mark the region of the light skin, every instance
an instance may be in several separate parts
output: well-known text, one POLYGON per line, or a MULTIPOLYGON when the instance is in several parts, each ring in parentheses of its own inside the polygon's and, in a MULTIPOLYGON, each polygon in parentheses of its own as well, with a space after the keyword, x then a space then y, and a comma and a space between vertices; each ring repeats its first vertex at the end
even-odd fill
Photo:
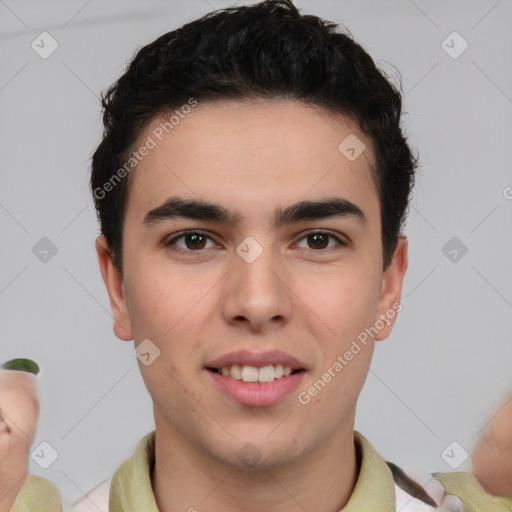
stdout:
POLYGON ((14 370, 2 371, 0 373, 0 408, 1 412, 0 423, 0 512, 7 512, 12 506, 19 492, 28 478, 28 454, 36 432, 36 423, 40 407, 40 403, 35 376, 24 371, 14 370))
MULTIPOLYGON (((308 389, 348 349, 354 339, 400 301, 402 281, 407 267, 407 240, 401 236, 390 267, 383 273, 379 202, 372 176, 373 155, 370 142, 348 118, 336 118, 296 102, 261 102, 257 104, 224 103, 200 105, 140 162, 131 180, 123 234, 124 280, 120 279, 109 257, 104 237, 98 237, 96 245, 115 320, 115 335, 127 341, 134 339, 136 345, 148 338, 162 351, 150 366, 138 365, 153 401, 156 429, 156 463, 152 481, 159 509, 170 512, 197 507, 203 510, 314 510, 337 511, 348 502, 358 476, 353 434, 356 401, 366 377, 373 349, 372 341, 307 405, 299 403, 296 391, 270 407, 241 406, 213 385, 205 363, 227 353, 244 349, 258 353, 277 348, 308 364, 299 391, 308 389), (147 212, 161 205, 169 196, 206 200, 240 213, 240 223, 235 227, 203 220, 168 219, 146 227, 143 222, 147 212), (275 229, 272 224, 274 211, 302 200, 317 200, 335 196, 355 203, 365 215, 364 223, 355 214, 298 222, 275 229), (355 134, 368 148, 355 161, 349 161, 337 148, 349 134, 355 134), (182 238, 177 244, 187 255, 162 245, 184 230, 201 230, 211 238, 201 239, 199 253, 193 242, 182 238), (249 235, 263 247, 263 253, 251 264, 240 257, 235 249, 249 235), (260 458, 250 471, 237 453, 248 442, 257 447, 260 458), (319 250, 305 233, 324 230, 346 242, 344 247, 334 238, 321 238, 322 246, 319 250)), ((377 341, 388 337, 395 317, 378 332, 377 341)), ((161 122, 156 118, 139 139, 143 142, 161 122)))

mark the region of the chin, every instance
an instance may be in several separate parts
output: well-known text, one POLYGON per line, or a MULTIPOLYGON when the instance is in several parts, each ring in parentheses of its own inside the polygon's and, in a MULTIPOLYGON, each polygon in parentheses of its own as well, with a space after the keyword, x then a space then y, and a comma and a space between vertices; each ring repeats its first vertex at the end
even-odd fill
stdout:
POLYGON ((216 445, 216 453, 212 453, 213 456, 224 464, 237 470, 256 471, 262 471, 273 470, 285 467, 293 463, 301 455, 298 451, 299 442, 289 436, 281 438, 278 436, 271 440, 267 437, 268 431, 260 436, 251 435, 243 437, 237 436, 230 440, 227 447, 216 445))

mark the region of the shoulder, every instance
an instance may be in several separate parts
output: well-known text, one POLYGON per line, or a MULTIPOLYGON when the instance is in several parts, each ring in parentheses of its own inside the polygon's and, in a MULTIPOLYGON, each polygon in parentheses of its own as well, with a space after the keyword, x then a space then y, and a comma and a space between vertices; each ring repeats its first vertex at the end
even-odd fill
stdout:
POLYGON ((442 484, 445 490, 446 494, 457 496, 463 504, 464 512, 477 512, 484 510, 487 512, 508 512, 512 511, 512 496, 508 497, 497 496, 488 493, 482 488, 474 475, 468 472, 452 472, 450 473, 432 473, 433 477, 442 484))
POLYGON ((112 481, 112 477, 99 484, 85 496, 70 506, 69 512, 109 512, 109 500, 110 486, 112 481))
POLYGON ((37 475, 29 475, 27 479, 19 492, 13 505, 8 512, 23 512, 27 511, 36 512, 61 512, 61 497, 58 488, 50 481, 37 475))

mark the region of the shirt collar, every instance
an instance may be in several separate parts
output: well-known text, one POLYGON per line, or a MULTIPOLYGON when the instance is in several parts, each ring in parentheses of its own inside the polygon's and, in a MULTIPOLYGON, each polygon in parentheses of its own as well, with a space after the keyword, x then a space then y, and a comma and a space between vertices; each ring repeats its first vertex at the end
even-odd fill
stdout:
POLYGON ((367 512, 395 512, 395 494, 393 477, 391 471, 386 463, 376 451, 365 437, 354 430, 354 439, 356 447, 359 452, 361 462, 359 474, 354 490, 348 502, 340 512, 357 512, 363 510, 367 512))
MULTIPOLYGON (((109 512, 137 512, 141 510, 148 512, 159 512, 151 485, 151 474, 155 459, 155 437, 156 431, 154 430, 143 437, 139 442, 133 455, 120 466, 114 474, 110 488, 109 507, 109 512)), ((354 439, 360 462, 359 476, 356 485, 348 503, 340 512, 359 512, 363 510, 370 512, 395 512, 395 501, 394 484, 391 472, 386 463, 362 435, 354 430, 354 439)))

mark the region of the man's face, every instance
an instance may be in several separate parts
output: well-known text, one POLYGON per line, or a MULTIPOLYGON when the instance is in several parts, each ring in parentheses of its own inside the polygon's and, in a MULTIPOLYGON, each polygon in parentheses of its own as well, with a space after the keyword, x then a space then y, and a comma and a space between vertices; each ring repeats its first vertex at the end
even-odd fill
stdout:
POLYGON ((155 133, 163 119, 154 119, 134 147, 138 148, 151 137, 156 143, 132 173, 123 234, 124 282, 118 280, 98 238, 97 246, 115 317, 115 335, 126 340, 135 339, 135 347, 148 338, 161 352, 153 361, 154 351, 149 348, 151 364, 138 363, 154 405, 156 429, 227 465, 245 467, 249 458, 254 467, 278 467, 352 435, 356 401, 367 374, 374 342, 364 329, 379 326, 376 340, 388 336, 396 312, 406 261, 406 239, 401 239, 390 268, 383 274, 379 199, 371 174, 373 144, 346 118, 337 120, 295 101, 247 104, 232 102, 200 104, 159 141, 155 133), (148 214, 171 197, 217 204, 239 216, 237 223, 148 214), (288 216, 275 226, 275 212, 304 201, 322 201, 332 197, 355 205, 363 215, 350 212, 321 218, 288 216), (367 148, 355 160, 345 146, 338 147, 349 135, 356 136, 367 148), (175 240, 185 230, 199 231, 175 240), (270 382, 244 382, 256 379, 270 382))

